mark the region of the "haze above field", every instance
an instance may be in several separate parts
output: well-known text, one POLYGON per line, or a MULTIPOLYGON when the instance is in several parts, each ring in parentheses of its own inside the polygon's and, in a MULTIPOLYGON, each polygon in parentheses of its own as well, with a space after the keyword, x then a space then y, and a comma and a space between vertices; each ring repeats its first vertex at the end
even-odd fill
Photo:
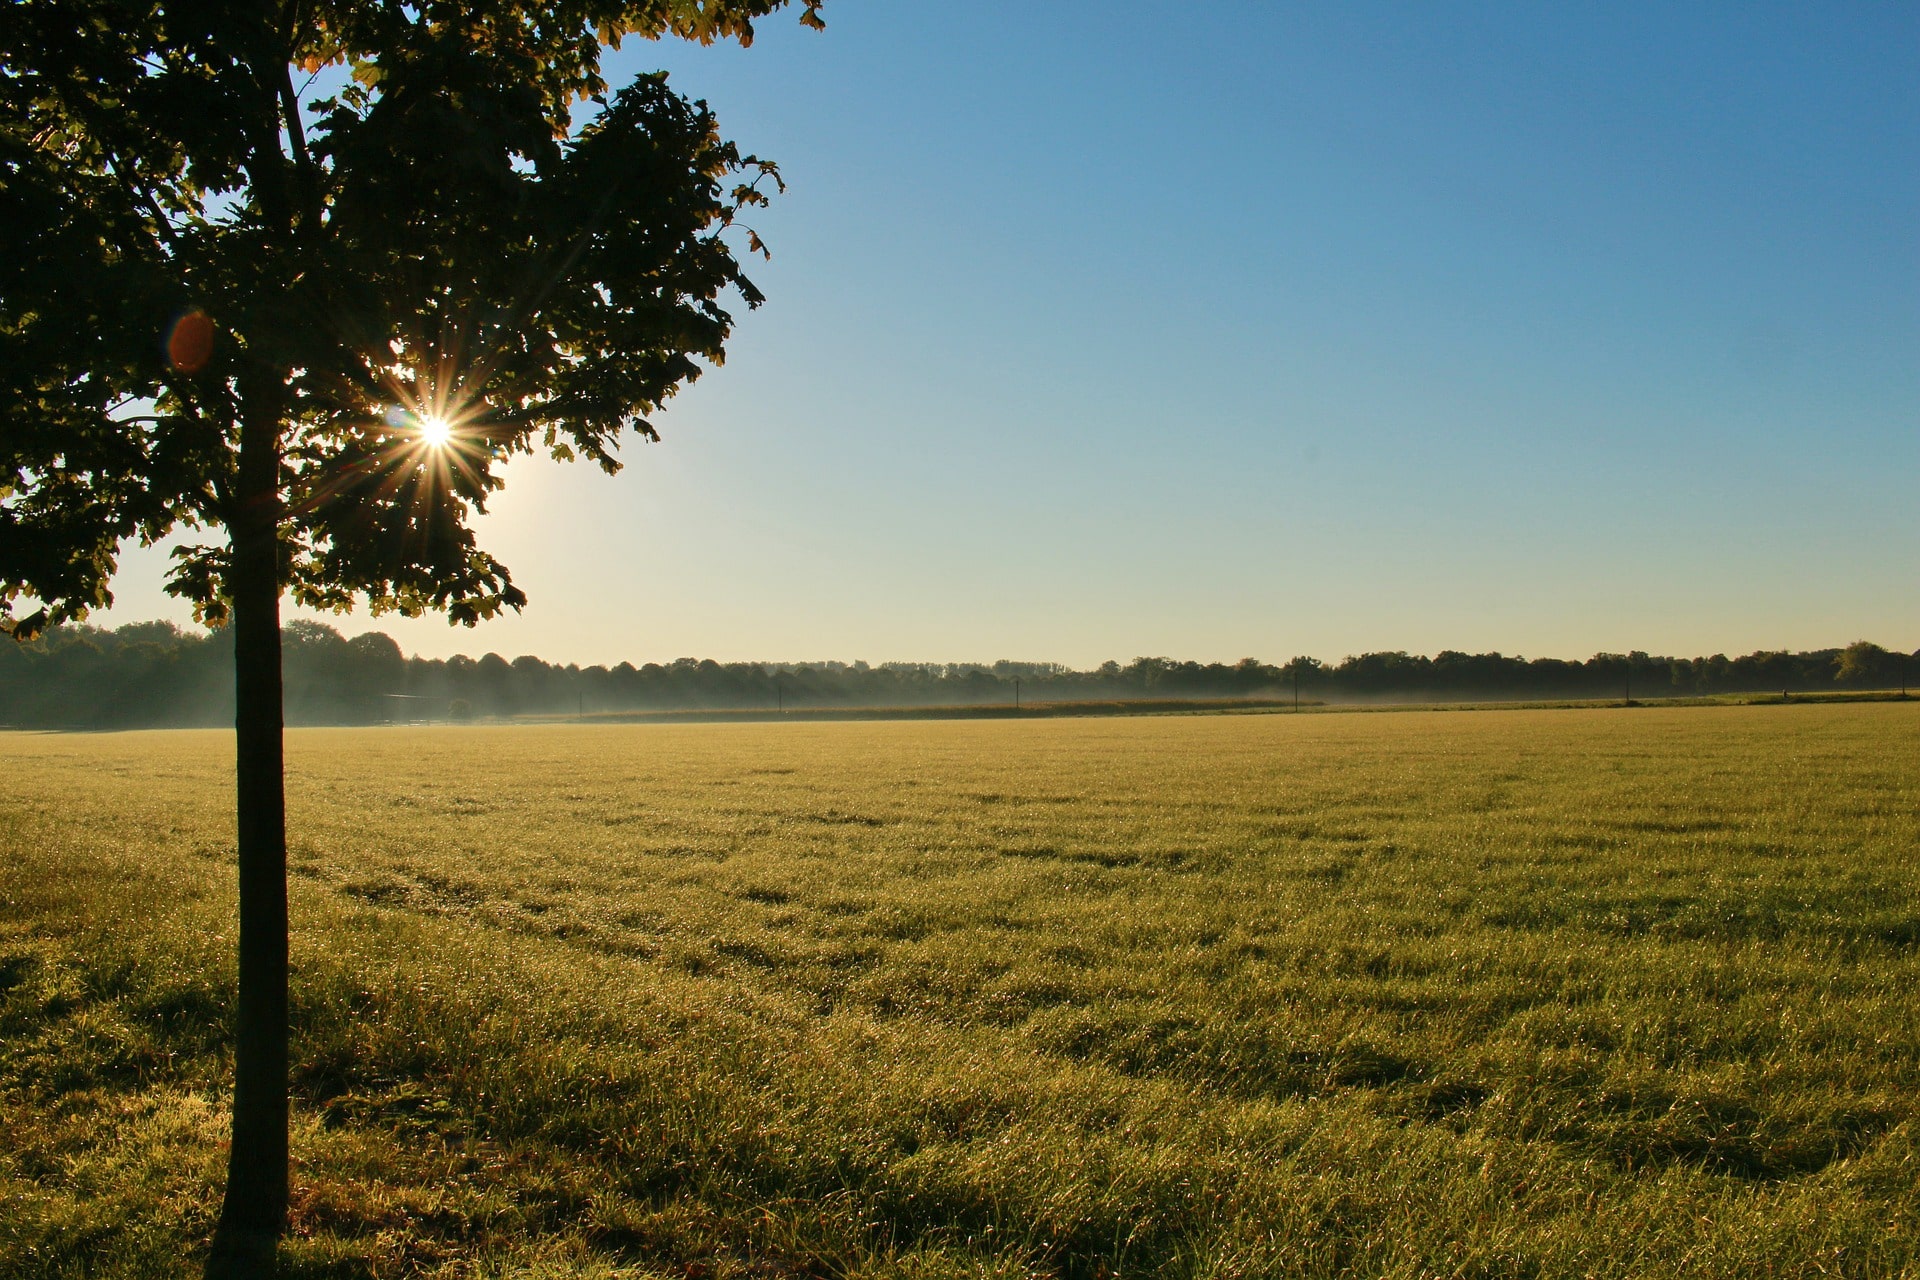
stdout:
MULTIPOLYGON (((1303 10, 1247 3, 1181 26, 1147 5, 900 5, 831 0, 824 36, 774 18, 751 50, 629 44, 615 78, 665 65, 680 89, 711 100, 729 137, 780 162, 793 189, 757 222, 776 255, 754 273, 770 304, 743 319, 729 362, 659 418, 664 445, 631 449, 621 477, 537 461, 517 466, 482 535, 533 598, 525 614, 465 633, 436 620, 328 619, 349 633, 378 627, 424 656, 494 651, 585 663, 679 657, 1037 658, 1082 665, 1148 652, 1213 659, 1451 648, 1573 655, 1633 647, 1681 653, 1815 647, 1865 635, 1902 649, 1920 642, 1913 479, 1920 466, 1920 13, 1909 7, 1628 9, 1592 15, 1509 6, 1303 10)), ((160 595, 161 554, 130 555, 107 624, 183 613, 160 595)))

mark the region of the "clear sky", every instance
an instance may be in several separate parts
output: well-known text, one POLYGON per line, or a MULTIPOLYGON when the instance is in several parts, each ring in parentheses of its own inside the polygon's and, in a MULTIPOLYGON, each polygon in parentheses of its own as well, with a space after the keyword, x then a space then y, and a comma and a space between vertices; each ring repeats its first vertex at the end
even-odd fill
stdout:
MULTIPOLYGON (((517 463, 481 535, 532 598, 524 614, 467 631, 433 619, 328 618, 345 632, 386 629, 411 653, 531 653, 562 662, 767 659, 1124 661, 1142 653, 1208 660, 1450 648, 1571 657, 1628 647, 1683 654, 1920 641, 1920 13, 1914 4, 1385 5, 828 2, 824 35, 776 15, 751 49, 632 42, 611 61, 616 76, 665 66, 681 91, 712 103, 728 136, 781 164, 791 190, 756 221, 775 255, 752 273, 771 300, 740 319, 728 359, 660 415, 664 444, 629 447, 620 477, 539 460, 517 463)), ((159 560, 129 555, 106 624, 181 613, 158 593, 159 560)))

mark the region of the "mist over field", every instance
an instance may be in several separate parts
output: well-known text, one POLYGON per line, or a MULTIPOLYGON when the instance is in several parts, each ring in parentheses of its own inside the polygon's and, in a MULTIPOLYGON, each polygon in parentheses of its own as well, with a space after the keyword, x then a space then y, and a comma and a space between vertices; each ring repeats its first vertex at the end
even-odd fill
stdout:
MULTIPOLYGON (((391 638, 374 631, 347 639, 324 625, 301 620, 285 629, 286 715, 295 724, 355 724, 457 719, 612 715, 655 712, 806 712, 949 708, 1113 706, 1219 702, 1365 706, 1432 702, 1691 698, 1736 694, 1822 694, 1900 689, 1920 660, 1864 641, 1836 649, 1680 659, 1642 654, 1601 654, 1580 662, 1445 651, 1431 658, 1397 651, 1352 656, 1334 664, 1303 656, 1278 665, 1258 660, 1205 664, 1150 657, 1078 671, 1057 663, 772 662, 723 664, 707 660, 583 667, 548 663, 534 656, 436 659, 408 658, 391 638)), ((98 728, 211 726, 232 720, 230 637, 148 622, 110 631, 71 625, 32 645, 0 647, 0 726, 98 728)))

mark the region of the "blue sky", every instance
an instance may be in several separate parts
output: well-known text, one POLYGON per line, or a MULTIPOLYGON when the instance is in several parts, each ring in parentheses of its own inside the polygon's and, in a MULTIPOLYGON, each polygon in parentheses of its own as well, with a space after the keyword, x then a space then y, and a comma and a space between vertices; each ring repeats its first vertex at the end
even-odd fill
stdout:
MULTIPOLYGON (((332 619, 347 632, 378 626, 425 655, 493 651, 588 663, 677 657, 1121 661, 1143 653, 1222 660, 1455 648, 1566 656, 1632 647, 1684 654, 1848 643, 1920 644, 1920 10, 1911 5, 1743 6, 945 4, 829 0, 824 35, 773 17, 751 49, 632 42, 611 60, 616 76, 664 66, 682 92, 709 100, 729 137, 780 163, 791 190, 755 221, 775 253, 753 273, 771 301, 741 320, 729 358, 659 418, 664 444, 630 448, 622 475, 520 462, 482 535, 532 597, 525 614, 466 632, 438 620, 332 619)), ((150 552, 129 557, 110 622, 168 614, 150 552)))

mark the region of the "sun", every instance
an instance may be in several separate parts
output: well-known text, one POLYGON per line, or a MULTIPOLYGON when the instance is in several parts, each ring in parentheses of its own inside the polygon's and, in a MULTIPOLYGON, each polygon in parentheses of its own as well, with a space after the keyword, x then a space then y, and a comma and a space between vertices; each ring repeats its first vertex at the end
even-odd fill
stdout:
POLYGON ((423 442, 432 447, 442 447, 450 442, 453 432, 453 424, 447 419, 433 414, 421 414, 417 420, 419 433, 423 442))

